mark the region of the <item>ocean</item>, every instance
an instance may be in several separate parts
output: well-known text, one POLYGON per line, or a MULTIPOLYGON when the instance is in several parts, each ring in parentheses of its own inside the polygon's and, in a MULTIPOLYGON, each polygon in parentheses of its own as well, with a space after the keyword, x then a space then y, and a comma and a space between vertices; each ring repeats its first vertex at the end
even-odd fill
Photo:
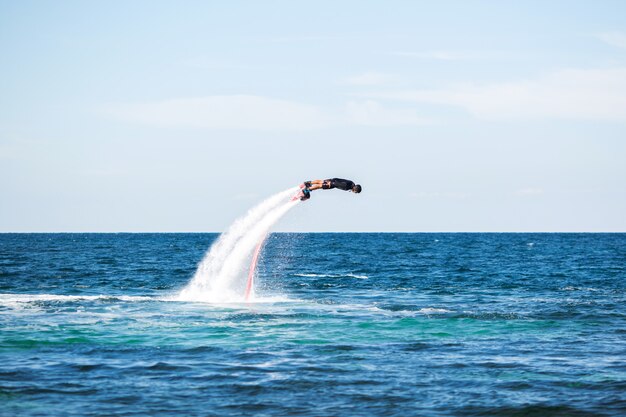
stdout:
POLYGON ((205 301, 181 297, 218 234, 205 233, 155 234, 0 234, 0 416, 588 416, 626 416, 626 234, 340 233, 275 233, 268 236, 259 257, 252 299, 205 301))

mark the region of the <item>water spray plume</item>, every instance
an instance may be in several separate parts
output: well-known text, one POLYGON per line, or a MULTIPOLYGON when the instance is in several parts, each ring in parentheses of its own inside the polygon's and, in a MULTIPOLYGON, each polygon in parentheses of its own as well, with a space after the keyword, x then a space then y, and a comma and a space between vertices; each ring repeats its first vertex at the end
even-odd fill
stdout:
POLYGON ((242 217, 236 220, 227 231, 223 233, 211 247, 199 265, 194 276, 187 286, 181 290, 177 298, 182 301, 200 301, 217 303, 250 301, 254 300, 254 277, 256 273, 256 266, 264 241, 272 226, 293 207, 299 203, 299 199, 292 198, 299 191, 299 187, 293 187, 270 197, 251 209, 242 217))

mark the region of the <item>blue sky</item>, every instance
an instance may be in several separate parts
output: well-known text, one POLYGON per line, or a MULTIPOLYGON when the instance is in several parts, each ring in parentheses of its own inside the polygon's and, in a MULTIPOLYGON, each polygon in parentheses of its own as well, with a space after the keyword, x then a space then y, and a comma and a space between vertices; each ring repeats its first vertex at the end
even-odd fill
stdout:
POLYGON ((302 1, 107 1, 0 1, 0 231, 222 231, 237 217, 266 197, 310 178, 348 177, 364 185, 362 195, 318 191, 310 201, 292 210, 276 229, 284 231, 626 231, 626 3, 622 1, 302 1))

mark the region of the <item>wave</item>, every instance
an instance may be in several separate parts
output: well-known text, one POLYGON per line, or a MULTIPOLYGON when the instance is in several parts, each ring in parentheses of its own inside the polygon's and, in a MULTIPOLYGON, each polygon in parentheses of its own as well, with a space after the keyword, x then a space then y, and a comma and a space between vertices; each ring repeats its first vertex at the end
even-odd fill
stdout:
POLYGON ((297 273, 292 275, 302 277, 325 278, 347 278, 364 279, 368 279, 369 277, 365 275, 360 275, 348 273, 349 274, 325 274, 305 273, 297 273))
POLYGON ((601 290, 596 288, 590 287, 582 287, 569 286, 561 288, 561 290, 566 291, 583 291, 596 292, 601 290))
POLYGON ((423 308, 419 310, 418 309, 417 313, 426 314, 436 314, 453 313, 451 312, 453 311, 442 308, 423 308))
POLYGON ((147 296, 103 295, 68 295, 46 294, 8 294, 0 294, 0 305, 9 305, 17 303, 50 302, 49 301, 71 302, 80 301, 95 301, 99 300, 106 301, 122 301, 126 302, 147 301, 152 301, 156 298, 147 296))
POLYGON ((383 310, 388 314, 392 316, 410 317, 421 316, 428 316, 440 314, 454 313, 453 311, 441 308, 432 308, 428 307, 426 308, 422 308, 418 310, 405 309, 399 310, 383 310))
MULTIPOLYGON (((13 307, 23 304, 47 302, 75 302, 88 301, 123 302, 143 302, 147 301, 176 302, 180 301, 176 295, 162 297, 140 296, 110 295, 68 295, 46 294, 0 294, 0 306, 13 307)), ((242 299, 230 302, 226 301, 219 304, 262 304, 285 303, 293 303, 300 302, 303 300, 289 298, 283 295, 263 296, 262 295, 246 301, 242 299)))
POLYGON ((290 298, 284 295, 257 295, 246 300, 244 296, 236 296, 228 299, 218 298, 214 299, 208 298, 197 299, 193 300, 181 299, 179 294, 175 294, 170 296, 159 298, 158 301, 173 302, 189 302, 187 301, 211 304, 217 306, 231 306, 238 305, 261 304, 295 303, 302 302, 302 300, 290 298))

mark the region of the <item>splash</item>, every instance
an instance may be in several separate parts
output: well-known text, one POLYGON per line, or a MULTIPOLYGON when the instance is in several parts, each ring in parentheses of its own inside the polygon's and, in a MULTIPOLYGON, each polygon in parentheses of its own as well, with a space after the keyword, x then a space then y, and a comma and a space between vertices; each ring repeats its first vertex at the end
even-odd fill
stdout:
POLYGON ((186 287, 178 294, 177 299, 183 301, 200 301, 216 303, 254 301, 255 296, 252 284, 258 253, 255 249, 259 248, 272 226, 293 207, 301 201, 292 197, 299 191, 299 187, 293 187, 270 197, 248 211, 245 215, 234 222, 226 232, 222 234, 209 250, 199 265, 195 275, 186 287), (253 266, 250 271, 251 258, 253 266))

